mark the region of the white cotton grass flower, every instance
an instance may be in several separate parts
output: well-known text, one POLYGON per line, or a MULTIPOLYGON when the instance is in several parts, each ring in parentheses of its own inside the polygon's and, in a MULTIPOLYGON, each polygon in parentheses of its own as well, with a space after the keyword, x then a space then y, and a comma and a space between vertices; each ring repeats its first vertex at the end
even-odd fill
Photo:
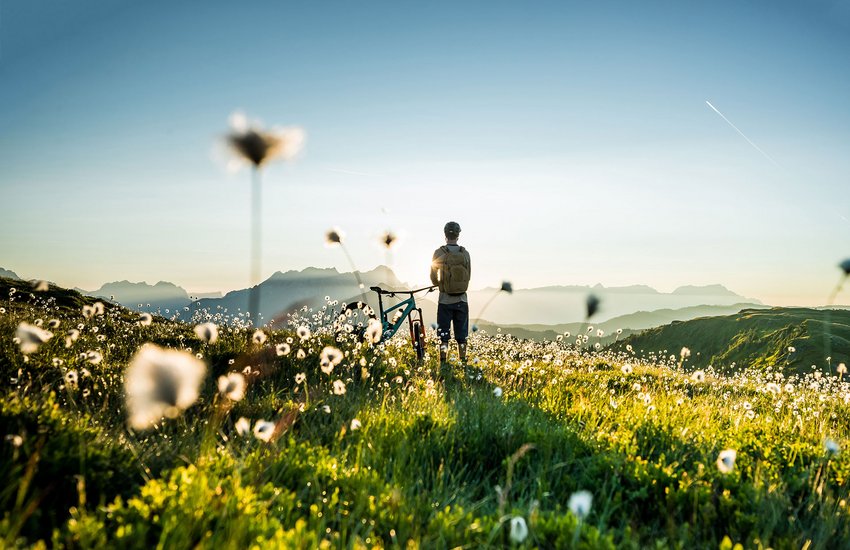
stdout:
POLYGON ((296 354, 296 358, 300 360, 300 359, 304 359, 306 357, 306 353, 303 349, 299 349, 296 354))
POLYGON ((503 393, 503 391, 501 387, 495 387, 493 391, 494 396, 498 398, 502 397, 503 393))
POLYGON ((102 353, 96 350, 90 350, 86 352, 86 361, 92 364, 99 364, 103 359, 102 353))
POLYGON ((725 449, 719 453, 716 464, 719 471, 723 474, 731 473, 734 469, 737 455, 737 451, 732 449, 725 449))
POLYGON ((593 497, 589 491, 585 490, 574 492, 570 497, 568 503, 568 507, 573 514, 580 520, 582 520, 587 517, 591 509, 593 497))
POLYGON ((79 376, 76 370, 70 370, 64 374, 64 378, 65 384, 71 387, 76 387, 79 380, 79 376))
POLYGON ((705 380, 705 372, 702 370, 697 370, 692 373, 690 378, 692 382, 699 383, 703 383, 705 380))
POLYGON ((262 330, 257 329, 252 336, 252 341, 256 344, 261 345, 265 343, 268 337, 262 330))
POLYGON ((691 355, 691 351, 690 349, 686 347, 682 347, 680 353, 680 358, 683 360, 689 358, 691 355))
POLYGON ((333 381, 333 393, 336 395, 343 395, 347 392, 345 384, 340 379, 333 381))
POLYGON ((307 339, 311 337, 311 332, 308 327, 301 325, 296 330, 296 334, 302 342, 307 339))
POLYGON ((322 408, 323 412, 327 413, 325 414, 329 414, 331 413, 331 409, 329 405, 323 405, 322 408))
POLYGON ((188 352, 166 349, 149 343, 142 346, 131 360, 124 377, 125 394, 130 426, 137 430, 145 430, 160 422, 163 417, 174 418, 197 401, 201 383, 206 373, 206 365, 188 352))
POLYGON ((153 323, 153 318, 152 314, 146 312, 142 312, 139 316, 138 322, 140 326, 149 326, 153 323))
POLYGON ((273 422, 263 420, 259 420, 254 424, 253 433, 256 438, 268 443, 274 434, 276 424, 273 422))
POLYGON ((342 360, 344 356, 340 350, 331 346, 326 346, 322 351, 320 355, 320 367, 323 373, 330 374, 335 366, 337 366, 342 360))
POLYGON ((304 372, 296 374, 295 379, 296 384, 301 384, 305 382, 306 380, 306 374, 304 372))
POLYGON ((628 376, 628 375, 632 374, 633 370, 633 368, 631 364, 627 363, 622 366, 621 370, 623 374, 628 376))
POLYGON ((765 389, 768 392, 774 395, 778 395, 780 394, 782 390, 780 385, 774 382, 770 382, 766 384, 765 389))
POLYGON ((360 420, 356 418, 355 418, 351 420, 350 427, 351 431, 355 431, 360 429, 362 426, 362 424, 360 420))
POLYGON ((62 322, 57 319, 52 319, 48 321, 48 327, 52 329, 58 329, 62 322))
POLYGON ((367 341, 373 344, 379 343, 382 337, 382 326, 381 322, 376 319, 370 319, 368 323, 364 334, 367 341))
POLYGON ((70 329, 66 332, 65 343, 65 347, 68 348, 72 347, 73 343, 76 342, 80 335, 80 331, 76 329, 70 329))
POLYGON ((210 322, 199 324, 194 327, 194 332, 199 339, 209 344, 213 344, 217 341, 219 334, 217 325, 210 322))
POLYGON ((342 245, 345 239, 345 234, 340 228, 334 227, 326 232, 325 236, 325 240, 326 246, 333 247, 333 246, 342 245))
POLYGON ((520 516, 516 516, 510 519, 510 530, 509 535, 511 540, 515 543, 520 544, 525 541, 529 533, 529 531, 524 517, 520 516))
POLYGON ((53 333, 21 321, 15 332, 15 337, 21 351, 25 356, 36 352, 40 346, 48 341, 53 337, 53 333))
POLYGON ((238 111, 231 114, 229 121, 231 130, 226 137, 226 142, 234 155, 230 158, 227 166, 230 171, 238 170, 242 165, 249 164, 258 168, 276 159, 290 160, 297 156, 302 149, 305 138, 305 131, 299 127, 284 127, 265 130, 259 121, 249 121, 244 113, 238 111))
POLYGON ((31 282, 33 290, 37 292, 45 292, 49 290, 49 283, 44 280, 33 280, 31 282))
POLYGON ((283 343, 275 345, 276 356, 284 356, 289 355, 291 351, 291 346, 287 343, 283 343))
POLYGON ((789 353, 794 353, 796 352, 796 348, 793 346, 789 346, 787 349, 789 353))
POLYGON ((245 396, 246 380, 243 374, 234 372, 218 377, 218 388, 221 395, 232 401, 239 401, 245 396))
POLYGON ((240 417, 235 423, 235 428, 238 435, 243 437, 249 434, 251 430, 250 420, 245 417, 240 417))
POLYGON ((837 454, 841 451, 840 446, 836 441, 831 438, 826 438, 824 444, 825 449, 829 455, 833 455, 837 454))
POLYGON ((842 376, 847 373, 847 369, 846 364, 842 362, 838 364, 836 368, 836 372, 841 376, 842 376))

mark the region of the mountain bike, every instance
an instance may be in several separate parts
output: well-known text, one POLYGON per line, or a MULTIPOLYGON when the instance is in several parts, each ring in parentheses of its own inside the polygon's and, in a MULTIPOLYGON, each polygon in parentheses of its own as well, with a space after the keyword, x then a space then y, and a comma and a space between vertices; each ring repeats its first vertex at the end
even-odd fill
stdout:
POLYGON ((356 331, 359 338, 363 340, 369 319, 377 319, 381 324, 381 335, 378 342, 383 342, 395 335, 406 319, 409 329, 412 343, 417 359, 421 361, 424 357, 427 347, 425 330, 421 307, 416 307, 415 294, 422 292, 430 293, 438 287, 431 286, 413 290, 400 291, 383 289, 377 286, 373 286, 369 289, 378 294, 379 310, 377 314, 371 307, 362 302, 352 302, 343 307, 341 314, 346 316, 356 331), (402 301, 385 308, 383 297, 398 298, 402 301), (404 300, 399 296, 408 296, 404 300))

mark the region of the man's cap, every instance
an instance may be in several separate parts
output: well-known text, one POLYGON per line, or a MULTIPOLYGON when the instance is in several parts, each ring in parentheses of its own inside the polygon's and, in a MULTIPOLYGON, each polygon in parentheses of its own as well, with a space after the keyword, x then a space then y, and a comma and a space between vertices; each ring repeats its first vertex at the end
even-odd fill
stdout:
POLYGON ((451 235, 458 236, 461 231, 460 225, 457 222, 451 221, 446 224, 444 228, 444 232, 447 236, 451 235))

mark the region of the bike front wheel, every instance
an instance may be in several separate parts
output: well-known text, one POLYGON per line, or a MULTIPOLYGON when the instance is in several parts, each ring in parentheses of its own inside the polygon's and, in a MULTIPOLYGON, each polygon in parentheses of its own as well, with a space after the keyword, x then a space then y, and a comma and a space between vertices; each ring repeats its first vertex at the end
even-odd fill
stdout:
POLYGON ((426 347, 426 340, 424 327, 420 321, 414 321, 412 324, 412 341, 417 360, 421 361, 424 359, 426 347))

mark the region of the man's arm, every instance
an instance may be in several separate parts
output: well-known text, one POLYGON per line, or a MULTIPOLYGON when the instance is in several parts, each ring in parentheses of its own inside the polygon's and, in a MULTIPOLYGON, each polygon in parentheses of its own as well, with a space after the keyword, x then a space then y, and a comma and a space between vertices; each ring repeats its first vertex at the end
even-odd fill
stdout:
POLYGON ((430 270, 430 279, 433 285, 437 286, 439 282, 438 276, 439 266, 438 257, 439 259, 439 250, 433 254, 430 270))

